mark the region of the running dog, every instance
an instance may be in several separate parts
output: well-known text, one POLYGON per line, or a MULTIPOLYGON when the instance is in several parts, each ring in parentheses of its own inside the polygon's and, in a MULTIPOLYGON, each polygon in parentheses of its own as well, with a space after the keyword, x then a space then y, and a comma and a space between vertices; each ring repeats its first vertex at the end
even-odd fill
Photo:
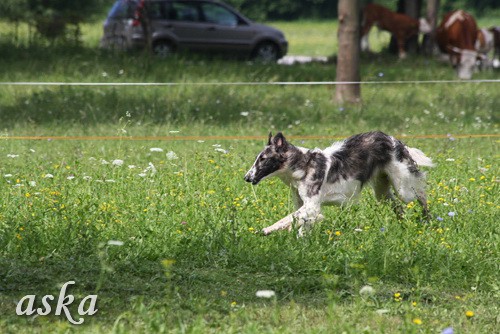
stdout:
POLYGON ((381 132, 371 132, 354 135, 323 150, 297 147, 288 142, 281 131, 274 136, 270 133, 267 145, 257 157, 252 167, 245 175, 244 180, 255 185, 265 178, 276 176, 293 189, 296 211, 261 231, 265 236, 275 231, 285 229, 291 230, 294 223, 299 228, 298 235, 303 235, 314 223, 322 220, 321 205, 326 204, 342 205, 356 200, 365 184, 370 183, 378 200, 391 200, 399 217, 404 213, 401 205, 396 202, 391 189, 393 188, 400 199, 407 203, 416 199, 422 207, 425 218, 429 219, 425 188, 425 174, 419 170, 419 166, 433 167, 432 160, 418 149, 405 146, 400 140, 381 132))

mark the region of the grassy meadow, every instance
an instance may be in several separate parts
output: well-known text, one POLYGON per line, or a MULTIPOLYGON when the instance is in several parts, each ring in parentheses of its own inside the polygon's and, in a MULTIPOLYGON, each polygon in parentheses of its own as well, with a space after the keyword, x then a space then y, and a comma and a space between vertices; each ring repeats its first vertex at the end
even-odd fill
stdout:
MULTIPOLYGON (((500 102, 499 83, 399 84, 362 85, 362 103, 358 106, 333 104, 334 86, 214 85, 221 82, 331 81, 335 80, 334 64, 266 65, 191 56, 157 59, 139 53, 108 53, 97 49, 101 23, 83 26, 83 45, 49 47, 40 41, 27 46, 21 27, 20 39, 14 42, 10 25, 0 23, 2 54, 0 82, 176 82, 180 86, 0 86, 0 332, 5 333, 487 333, 498 332, 500 287, 498 128, 500 102), (290 190, 274 178, 253 187, 242 180, 270 131, 284 131, 292 143, 307 147, 327 147, 334 138, 377 129, 398 136, 410 146, 420 148, 438 164, 428 171, 429 204, 434 220, 423 224, 418 203, 408 203, 403 220, 397 220, 389 205, 377 203, 368 188, 357 206, 324 208, 325 219, 304 239, 286 231, 265 237, 255 233, 293 211, 290 190), (73 318, 78 319, 78 303, 88 295, 98 295, 97 314, 84 316, 83 325, 70 325, 65 315, 53 315, 61 286, 72 279, 76 283, 67 290, 77 299, 70 308, 73 318), (41 308, 43 295, 54 295, 51 315, 16 316, 16 304, 25 295, 37 295, 35 306, 41 308), (259 290, 275 291, 269 299, 255 296, 259 290), (313 139, 307 136, 326 136, 332 139, 313 139)), ((401 61, 385 53, 363 55, 361 71, 363 81, 380 81, 456 79, 451 65, 417 55, 401 61)), ((275 23, 290 39, 290 54, 330 56, 336 49, 336 22, 275 23)), ((498 70, 475 73, 474 79, 499 79, 498 70)), ((372 32, 374 50, 382 50, 387 38, 372 32)))

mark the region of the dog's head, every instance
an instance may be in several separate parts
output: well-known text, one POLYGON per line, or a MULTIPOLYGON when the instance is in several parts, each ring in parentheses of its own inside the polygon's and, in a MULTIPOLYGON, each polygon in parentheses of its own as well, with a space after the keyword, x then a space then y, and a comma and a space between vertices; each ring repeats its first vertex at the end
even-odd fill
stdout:
POLYGON ((269 134, 269 138, 267 146, 260 152, 252 166, 245 176, 245 181, 250 182, 255 185, 265 178, 271 176, 284 169, 287 158, 287 152, 289 145, 282 133, 280 132, 273 137, 272 133, 269 134))

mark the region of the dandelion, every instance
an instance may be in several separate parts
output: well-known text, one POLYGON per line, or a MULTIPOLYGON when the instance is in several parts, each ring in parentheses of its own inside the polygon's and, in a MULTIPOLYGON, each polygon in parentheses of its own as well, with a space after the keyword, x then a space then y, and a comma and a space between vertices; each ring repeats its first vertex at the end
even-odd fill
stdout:
POLYGON ((234 308, 237 306, 237 302, 236 301, 232 301, 234 302, 231 302, 231 307, 234 308))
POLYGON ((359 294, 364 297, 367 296, 371 296, 375 294, 375 291, 372 286, 366 285, 360 289, 359 294))
POLYGON ((465 314, 467 318, 471 318, 475 316, 473 315, 475 315, 473 311, 469 310, 465 312, 465 314))
POLYGON ((468 181, 472 182, 476 181, 476 179, 472 177, 468 179, 470 180, 468 181))
POLYGON ((272 290, 258 290, 256 293, 256 297, 261 298, 271 298, 275 296, 275 292, 272 290))
POLYGON ((341 231, 336 231, 335 234, 336 236, 340 236, 342 234, 341 231))
POLYGON ((412 321, 413 323, 417 325, 421 325, 422 324, 422 320, 419 318, 414 318, 412 321))

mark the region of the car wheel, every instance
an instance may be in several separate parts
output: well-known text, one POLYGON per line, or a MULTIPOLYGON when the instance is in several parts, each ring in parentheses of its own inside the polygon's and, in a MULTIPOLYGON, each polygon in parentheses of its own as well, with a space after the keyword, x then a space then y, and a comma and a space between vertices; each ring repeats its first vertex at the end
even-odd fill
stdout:
POLYGON ((154 44, 153 49, 154 54, 160 57, 166 57, 170 56, 174 53, 175 49, 172 43, 168 41, 159 41, 154 44))
POLYGON ((269 42, 265 42, 258 44, 256 48, 254 49, 253 56, 252 58, 257 61, 267 63, 271 62, 275 62, 278 60, 279 56, 279 52, 278 48, 275 43, 269 42))

